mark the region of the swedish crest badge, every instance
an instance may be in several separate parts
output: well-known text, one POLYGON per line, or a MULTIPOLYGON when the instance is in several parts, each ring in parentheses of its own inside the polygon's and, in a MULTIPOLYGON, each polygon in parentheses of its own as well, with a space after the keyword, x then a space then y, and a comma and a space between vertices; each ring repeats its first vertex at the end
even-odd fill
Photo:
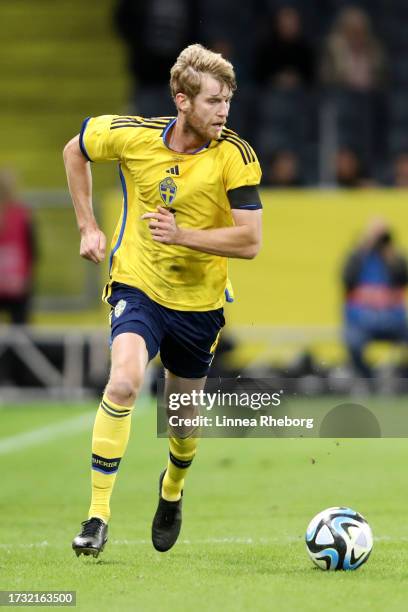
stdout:
POLYGON ((115 307, 114 312, 116 318, 120 317, 122 313, 123 313, 126 307, 127 303, 126 301, 122 299, 117 303, 115 307))
POLYGON ((177 185, 171 177, 167 177, 159 183, 159 190, 161 198, 165 205, 166 206, 170 206, 173 202, 176 196, 177 190, 177 185))

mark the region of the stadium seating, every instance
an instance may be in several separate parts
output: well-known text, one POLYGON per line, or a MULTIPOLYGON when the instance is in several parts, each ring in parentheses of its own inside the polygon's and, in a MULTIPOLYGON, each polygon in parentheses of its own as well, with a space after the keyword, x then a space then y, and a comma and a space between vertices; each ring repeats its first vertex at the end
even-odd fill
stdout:
MULTIPOLYGON (((57 3, 47 0, 37 0, 28 12, 26 3, 5 0, 1 2, 2 29, 2 54, 0 58, 0 66, 2 77, 0 87, 0 107, 2 115, 2 151, 0 162, 14 165, 21 170, 25 183, 31 187, 59 187, 65 182, 61 154, 63 144, 79 130, 82 119, 89 115, 113 112, 120 113, 124 107, 126 79, 121 49, 112 32, 110 16, 112 4, 109 0, 101 0, 97 3, 75 3, 75 9, 71 0, 61 0, 57 3), (91 23, 93 37, 89 36, 91 23)), ((100 187, 111 184, 111 174, 106 172, 101 174, 100 187)))
MULTIPOLYGON (((28 12, 24 4, 10 0, 3 0, 1 7, 2 21, 7 24, 2 33, 3 52, 0 58, 2 78, 0 86, 0 107, 3 115, 1 163, 8 163, 22 170, 24 181, 31 187, 59 187, 65 182, 60 154, 63 144, 78 130, 82 119, 91 114, 129 112, 126 102, 130 93, 123 49, 114 34, 111 19, 112 1, 102 0, 95 5, 88 3, 73 3, 69 0, 61 0, 56 4, 49 0, 38 0, 28 12), (31 118, 22 120, 29 112, 31 118)), ((260 95, 248 86, 246 92, 239 92, 234 100, 231 116, 231 126, 260 148, 261 159, 280 147, 295 149, 301 157, 309 160, 316 156, 305 154, 317 140, 316 118, 309 112, 320 107, 319 103, 306 100, 306 107, 302 102, 303 93, 266 93, 260 108, 261 132, 254 138, 253 117, 260 118, 253 111, 255 97, 260 95)), ((391 7, 388 0, 356 0, 353 4, 360 6, 371 16, 375 30, 383 40, 389 61, 389 82, 395 92, 408 90, 408 42, 404 19, 408 12, 406 0, 395 0, 391 7)), ((357 145, 364 150, 374 147, 371 136, 372 109, 369 102, 342 95, 339 100, 340 141, 348 146, 357 145)), ((306 3, 299 0, 290 3, 301 11, 306 36, 320 49, 322 41, 332 24, 336 12, 349 3, 345 0, 329 0, 324 7, 316 0, 306 3)), ((244 33, 251 12, 246 9, 245 18, 238 12, 225 30, 224 20, 210 18, 212 14, 230 14, 233 9, 233 1, 218 7, 218 13, 214 13, 218 3, 214 0, 202 7, 210 27, 217 25, 218 31, 232 36, 235 28, 244 33)), ((246 83, 251 74, 250 66, 242 60, 250 61, 254 41, 249 36, 242 45, 238 44, 237 71, 241 85, 246 83)), ((388 141, 392 150, 406 146, 406 125, 391 115, 391 131, 388 141)), ((101 171, 97 170, 97 182, 101 189, 113 185, 115 168, 101 171)), ((266 0, 263 7, 272 12, 288 2, 283 0, 266 0)), ((376 132, 385 122, 382 116, 380 122, 375 120, 376 132)), ((372 167, 376 168, 382 160, 375 159, 372 167)))
POLYGON ((284 90, 276 88, 270 88, 258 96, 259 102, 259 109, 257 114, 260 120, 256 142, 257 148, 261 157, 266 160, 275 152, 281 150, 290 150, 299 153, 306 147, 309 142, 317 142, 317 119, 313 109, 313 95, 302 89, 284 90))

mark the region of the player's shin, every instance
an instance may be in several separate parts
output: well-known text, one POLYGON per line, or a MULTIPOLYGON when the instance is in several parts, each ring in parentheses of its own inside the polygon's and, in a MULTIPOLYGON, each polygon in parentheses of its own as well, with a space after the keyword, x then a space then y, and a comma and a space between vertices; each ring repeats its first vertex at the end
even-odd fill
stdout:
POLYGON ((88 516, 101 518, 107 523, 110 517, 110 499, 120 462, 126 450, 130 432, 132 407, 121 406, 110 401, 105 394, 97 411, 94 425, 92 443, 92 498, 88 516))
POLYGON ((162 497, 168 501, 176 501, 180 499, 182 491, 184 487, 184 480, 190 466, 196 453, 198 438, 197 439, 198 431, 196 428, 190 436, 182 438, 180 437, 169 437, 169 456, 166 473, 163 480, 162 491, 162 497))

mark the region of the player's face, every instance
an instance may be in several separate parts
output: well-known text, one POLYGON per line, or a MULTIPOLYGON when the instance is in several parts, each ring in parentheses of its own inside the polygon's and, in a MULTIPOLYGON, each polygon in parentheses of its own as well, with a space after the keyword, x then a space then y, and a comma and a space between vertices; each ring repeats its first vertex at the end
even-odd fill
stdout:
POLYGON ((221 83, 210 75, 205 74, 202 78, 201 92, 191 102, 185 116, 185 121, 186 127, 197 134, 203 141, 219 138, 228 116, 232 94, 227 85, 221 83))

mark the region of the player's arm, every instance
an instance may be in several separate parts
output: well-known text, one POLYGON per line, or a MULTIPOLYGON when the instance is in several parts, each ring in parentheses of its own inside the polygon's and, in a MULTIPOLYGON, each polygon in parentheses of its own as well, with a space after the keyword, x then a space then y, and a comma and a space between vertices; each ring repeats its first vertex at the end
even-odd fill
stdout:
POLYGON ((231 227, 202 230, 194 230, 179 228, 179 232, 177 238, 177 244, 183 245, 196 250, 202 251, 221 256, 235 258, 254 259, 260 250, 262 234, 262 210, 236 210, 231 210, 235 225, 231 227))
POLYGON ((252 259, 257 255, 261 244, 261 210, 248 210, 232 209, 232 215, 235 223, 233 227, 218 228, 201 230, 178 227, 174 216, 171 212, 162 207, 158 207, 157 213, 145 213, 141 219, 150 219, 149 225, 153 240, 166 244, 175 244, 191 248, 191 249, 226 257, 252 259))
POLYGON ((106 237, 98 226, 93 212, 92 201, 92 178, 90 166, 90 162, 86 159, 80 147, 80 137, 78 134, 66 144, 63 153, 63 157, 67 176, 68 184, 74 207, 78 226, 81 236, 80 251, 80 255, 85 258, 97 263, 101 262, 105 258, 106 242, 106 237))

